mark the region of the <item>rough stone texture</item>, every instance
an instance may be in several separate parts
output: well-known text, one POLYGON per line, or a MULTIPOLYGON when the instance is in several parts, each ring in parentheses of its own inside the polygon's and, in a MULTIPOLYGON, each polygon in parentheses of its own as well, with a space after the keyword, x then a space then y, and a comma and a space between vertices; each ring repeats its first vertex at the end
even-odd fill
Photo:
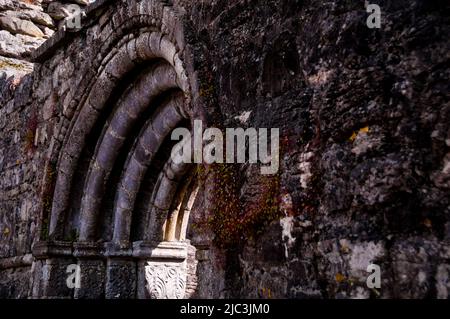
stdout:
MULTIPOLYGON (((40 29, 34 24, 30 21, 20 19, 15 17, 7 16, 0 16, 0 27, 15 34, 21 34, 28 35, 34 37, 40 38, 44 35, 40 29)), ((9 14, 6 11, 5 14, 9 14)))
POLYGON ((11 80, 15 78, 16 84, 24 76, 30 73, 33 69, 33 64, 25 61, 11 58, 0 57, 0 63, 2 74, 2 85, 8 85, 11 81, 8 82, 7 79, 11 80))
POLYGON ((67 21, 58 21, 73 17, 74 9, 79 8, 81 15, 88 2, 84 0, 72 1, 67 1, 63 4, 54 1, 16 0, 0 0, 0 56, 4 56, 26 60, 30 58, 31 51, 37 48, 57 30, 64 27, 67 21))
POLYGON ((71 8, 71 4, 70 3, 51 2, 48 6, 48 14, 54 19, 58 21, 66 18, 70 16, 72 12, 71 8))
POLYGON ((6 57, 20 58, 23 56, 29 56, 33 50, 43 42, 42 39, 35 38, 27 35, 23 35, 19 34, 14 37, 9 31, 2 30, 0 33, 0 54, 6 57))
MULTIPOLYGON (((100 78, 102 86, 93 86, 98 93, 86 109, 93 108, 84 125, 100 112, 120 74, 129 66, 128 62, 110 63, 122 44, 131 42, 127 27, 140 34, 139 26, 154 22, 175 44, 176 58, 169 45, 163 52, 172 57, 180 81, 186 75, 190 87, 184 92, 195 106, 189 117, 204 118, 208 124, 224 127, 279 127, 281 135, 281 160, 279 196, 281 216, 258 229, 255 236, 243 235, 231 248, 216 247, 213 234, 199 232, 192 223, 207 218, 209 208, 215 204, 207 195, 212 184, 205 185, 191 213, 190 239, 196 248, 197 278, 192 275, 192 250, 188 255, 188 295, 195 297, 306 298, 448 298, 450 285, 450 156, 449 51, 449 4, 445 1, 376 1, 382 7, 382 26, 380 30, 367 28, 364 1, 228 1, 170 1, 171 7, 156 1, 142 2, 132 0, 88 5, 83 30, 68 35, 61 30, 43 46, 32 74, 0 79, 0 259, 30 254, 34 243, 48 240, 49 211, 70 196, 67 229, 57 229, 66 245, 64 255, 56 244, 41 256, 34 252, 33 268, 17 263, 0 269, 0 297, 74 296, 64 285, 64 266, 73 261, 70 247, 77 237, 80 221, 76 213, 83 195, 83 186, 75 181, 72 192, 53 197, 55 177, 70 173, 73 155, 83 149, 80 142, 63 148, 68 132, 72 132, 73 121, 95 80, 100 78), (382 289, 367 289, 367 266, 372 263, 381 265, 382 289), (144 7, 153 10, 149 18, 135 18, 144 7), (42 271, 47 271, 53 281, 40 283, 42 271), (65 158, 66 166, 55 166, 65 158)), ((263 207, 264 189, 253 165, 240 165, 238 189, 244 214, 254 206, 263 207)), ((152 192, 168 158, 161 152, 151 164, 146 181, 149 187, 136 196, 136 207, 153 208, 150 197, 163 195, 152 192)), ((78 176, 83 181, 95 149, 96 140, 85 148, 78 176)), ((96 234, 100 242, 111 241, 112 214, 102 218, 105 223, 96 234)), ((30 9, 25 4, 1 0, 1 10, 30 9)), ((134 226, 130 241, 141 240, 147 224, 134 226)), ((122 245, 118 258, 136 257, 127 243, 114 243, 122 245)), ((117 281, 105 296, 121 288, 128 276, 117 276, 109 282, 117 281)), ((111 178, 111 185, 118 182, 122 171, 118 170, 111 178)), ((127 78, 130 83, 121 83, 121 92, 135 82, 127 78)), ((168 210, 155 208, 159 219, 168 210)), ((106 261, 104 253, 96 252, 95 256, 106 261)), ((106 195, 113 206, 114 193, 106 195)), ((145 294, 137 283, 138 297, 145 294)), ((106 207, 104 212, 112 212, 114 207, 106 207)), ((142 274, 132 274, 142 281, 142 274)))
POLYGON ((31 271, 30 267, 16 267, 0 271, 0 295, 3 298, 7 297, 10 298, 24 299, 29 296, 30 288, 30 281, 31 271), (12 286, 11 282, 15 282, 12 286))
POLYGON ((27 19, 40 25, 49 27, 53 27, 54 25, 53 21, 49 15, 44 12, 29 9, 25 9, 19 12, 15 11, 11 11, 9 10, 2 12, 2 16, 6 17, 10 17, 22 19, 27 19))
MULTIPOLYGON (((318 4, 307 1, 286 1, 281 5, 270 1, 251 6, 246 2, 222 2, 192 10, 194 23, 205 46, 219 106, 228 122, 246 112, 251 114, 247 124, 251 127, 281 127, 286 143, 281 173, 282 195, 292 197, 292 204, 285 213, 293 218, 273 223, 257 240, 244 243, 236 255, 235 282, 229 295, 244 297, 269 297, 278 298, 345 298, 379 296, 365 286, 367 264, 374 262, 381 266, 383 277, 381 297, 421 298, 441 296, 448 283, 444 273, 449 261, 441 252, 448 250, 449 236, 448 140, 449 134, 448 70, 449 43, 444 34, 449 31, 448 6, 442 2, 426 2, 378 1, 382 8, 383 21, 381 30, 371 30, 364 26, 367 15, 361 2, 337 1, 318 4)), ((250 198, 254 196, 254 176, 251 172, 241 191, 250 198)))

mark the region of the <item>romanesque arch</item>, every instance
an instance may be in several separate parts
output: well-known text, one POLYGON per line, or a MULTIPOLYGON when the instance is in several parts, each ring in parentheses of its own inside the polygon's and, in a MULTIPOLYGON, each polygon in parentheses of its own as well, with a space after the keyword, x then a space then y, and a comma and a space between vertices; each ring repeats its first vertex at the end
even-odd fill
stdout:
POLYGON ((55 177, 44 181, 44 189, 52 189, 50 205, 43 205, 41 241, 34 247, 35 264, 33 290, 33 297, 118 298, 182 298, 193 292, 186 289, 193 274, 187 272, 187 260, 194 258, 186 234, 188 219, 198 191, 194 169, 188 164, 173 164, 170 159, 170 151, 173 145, 169 134, 178 126, 188 127, 193 118, 191 83, 182 57, 186 55, 182 29, 173 27, 178 24, 179 14, 173 11, 171 6, 158 1, 130 1, 127 5, 107 12, 110 23, 101 30, 96 39, 104 43, 92 63, 92 72, 82 74, 85 83, 71 93, 73 98, 64 101, 68 116, 61 121, 59 128, 61 138, 54 138, 49 154, 48 170, 53 169, 55 177), (72 290, 66 284, 67 266, 77 264, 81 273, 79 285, 72 290))
POLYGON ((448 298, 450 294, 450 173, 449 32, 450 1, 267 1, 109 0, 82 1, 0 0, 0 298, 189 298, 220 298, 448 298), (273 176, 260 176, 259 166, 248 163, 199 167, 172 164, 168 153, 173 144, 167 137, 173 127, 188 127, 196 119, 203 119, 203 128, 279 128, 279 171, 273 176), (75 11, 82 14, 76 25, 64 8, 85 2, 75 11), (72 279, 80 269, 80 286, 72 279), (377 2, 381 10, 375 10, 368 2, 377 2), (372 23, 381 18, 380 28, 372 23))

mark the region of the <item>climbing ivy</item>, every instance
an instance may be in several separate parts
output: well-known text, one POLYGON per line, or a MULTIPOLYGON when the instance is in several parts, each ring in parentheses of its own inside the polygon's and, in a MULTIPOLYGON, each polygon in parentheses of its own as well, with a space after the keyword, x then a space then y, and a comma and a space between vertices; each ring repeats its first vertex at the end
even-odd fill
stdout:
POLYGON ((279 208, 280 202, 280 179, 279 175, 271 176, 259 176, 259 188, 257 196, 252 199, 250 203, 240 196, 240 184, 243 182, 237 165, 229 164, 213 164, 199 169, 200 175, 209 172, 211 178, 202 180, 204 181, 208 180, 209 186, 211 190, 209 202, 213 204, 207 218, 199 228, 205 227, 213 231, 216 245, 220 247, 230 247, 235 245, 246 239, 251 239, 256 237, 261 234, 269 223, 283 216, 279 208))

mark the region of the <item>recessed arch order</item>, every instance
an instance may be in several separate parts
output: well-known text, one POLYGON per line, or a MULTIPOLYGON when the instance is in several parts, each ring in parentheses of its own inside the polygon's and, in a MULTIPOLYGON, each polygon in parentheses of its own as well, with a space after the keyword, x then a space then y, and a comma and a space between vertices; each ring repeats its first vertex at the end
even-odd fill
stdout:
MULTIPOLYGON (((98 25, 87 26, 87 35, 96 34, 86 39, 87 64, 76 69, 73 78, 78 81, 64 98, 61 118, 57 125, 49 151, 46 171, 54 168, 55 178, 44 176, 41 239, 33 252, 36 259, 35 296, 58 297, 61 292, 52 291, 53 278, 64 278, 65 265, 75 262, 81 267, 82 278, 90 278, 83 289, 72 292, 64 291, 62 295, 78 298, 97 290, 96 297, 144 297, 160 298, 185 296, 184 288, 189 286, 187 260, 195 259, 195 249, 186 239, 189 216, 199 193, 199 187, 193 164, 174 164, 169 156, 174 143, 170 138, 172 130, 180 126, 190 127, 196 114, 203 114, 198 105, 194 111, 192 101, 198 97, 195 71, 192 65, 193 57, 185 44, 182 19, 170 4, 156 0, 117 2, 102 11, 108 19, 96 15, 103 22, 98 25), (155 284, 161 281, 160 274, 170 274, 163 289, 155 284)), ((68 43, 77 47, 81 42, 68 43)))
POLYGON ((176 94, 177 101, 171 100, 166 110, 160 111, 166 115, 175 117, 171 118, 159 119, 167 129, 175 128, 181 117, 187 117, 186 102, 183 98, 189 94, 187 76, 177 52, 175 45, 170 42, 167 37, 158 32, 143 33, 136 38, 122 45, 116 54, 108 63, 94 84, 71 129, 60 156, 54 197, 51 214, 49 232, 50 238, 57 234, 66 221, 70 193, 79 157, 89 135, 106 105, 108 98, 108 93, 112 93, 118 80, 133 69, 147 61, 155 60, 156 64, 145 70, 120 99, 110 124, 97 145, 96 154, 91 163, 85 187, 80 215, 80 240, 92 240, 95 224, 95 211, 99 208, 98 203, 102 193, 101 189, 108 177, 114 162, 114 157, 119 150, 130 128, 145 109, 151 106, 151 101, 160 94, 170 89, 178 88, 183 94, 176 94), (171 113, 174 103, 178 104, 176 113, 171 113))

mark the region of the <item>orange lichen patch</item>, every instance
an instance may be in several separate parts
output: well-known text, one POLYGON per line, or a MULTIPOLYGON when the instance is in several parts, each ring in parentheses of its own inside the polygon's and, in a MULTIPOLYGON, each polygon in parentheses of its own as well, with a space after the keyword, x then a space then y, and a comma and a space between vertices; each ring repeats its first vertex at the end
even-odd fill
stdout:
POLYGON ((211 84, 210 86, 206 86, 202 87, 199 91, 199 95, 202 97, 207 97, 205 98, 211 97, 214 91, 214 88, 211 84))
POLYGON ((270 299, 272 299, 272 293, 270 288, 262 288, 261 290, 261 294, 263 298, 270 299))
MULTIPOLYGON (((5 60, 1 59, 3 60, 0 60, 0 69, 10 68, 13 69, 21 71, 26 71, 27 69, 25 66, 19 63, 14 62, 14 60, 13 59, 9 59, 5 60)), ((20 82, 20 78, 14 78, 15 83, 16 82, 20 82)))
POLYGON ((359 134, 365 134, 369 133, 369 126, 367 126, 362 128, 357 131, 353 132, 354 133, 350 136, 349 140, 352 142, 356 139, 359 134))
POLYGON ((341 248, 341 252, 345 254, 347 254, 351 251, 350 250, 348 246, 342 246, 341 248))
POLYGON ((335 275, 335 279, 337 283, 341 283, 341 282, 345 281, 346 277, 340 273, 338 273, 335 275))
POLYGON ((367 126, 365 127, 360 129, 359 132, 362 133, 368 133, 369 131, 369 126, 367 126))
POLYGON ((423 225, 428 228, 432 228, 432 223, 430 219, 427 218, 423 220, 423 225))

